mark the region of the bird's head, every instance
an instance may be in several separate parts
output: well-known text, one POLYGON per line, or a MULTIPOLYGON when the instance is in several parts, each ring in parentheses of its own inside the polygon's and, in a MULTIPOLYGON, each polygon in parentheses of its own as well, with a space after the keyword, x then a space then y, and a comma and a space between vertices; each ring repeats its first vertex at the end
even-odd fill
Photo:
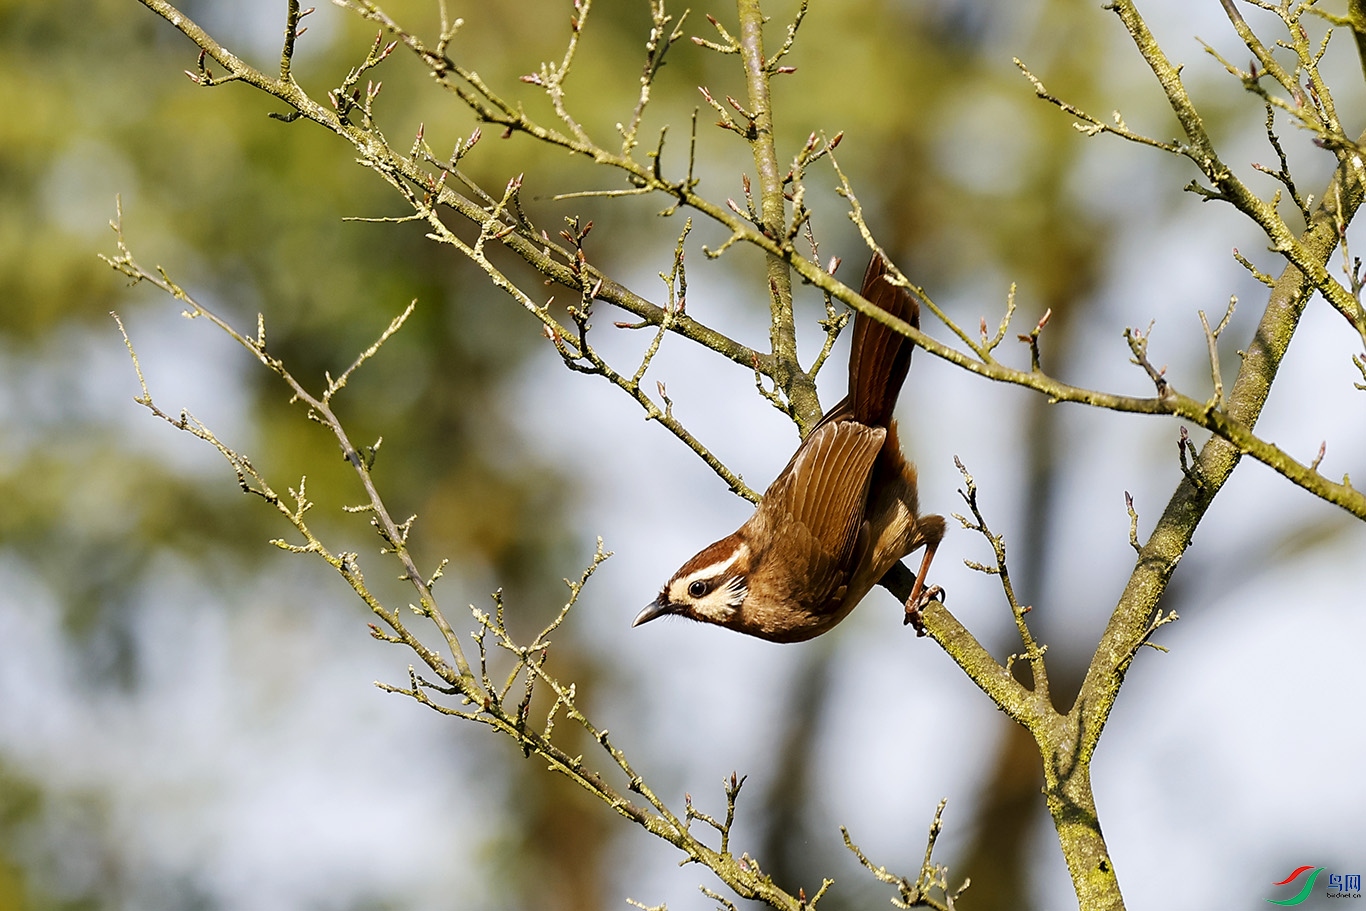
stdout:
POLYGON ((661 616, 674 615, 724 626, 735 616, 749 593, 750 548, 736 533, 708 547, 686 562, 662 588, 657 598, 637 615, 632 625, 637 626, 661 616))

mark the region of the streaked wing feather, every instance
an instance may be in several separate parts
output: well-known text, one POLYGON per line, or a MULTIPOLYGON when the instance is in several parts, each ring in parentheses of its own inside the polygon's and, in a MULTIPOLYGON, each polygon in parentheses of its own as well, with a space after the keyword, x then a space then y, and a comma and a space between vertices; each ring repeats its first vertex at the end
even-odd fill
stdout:
POLYGON ((803 524, 791 523, 784 534, 774 540, 766 565, 767 571, 762 581, 755 580, 756 584, 762 585, 772 603, 798 606, 808 613, 818 612, 847 586, 850 574, 844 562, 826 551, 803 524))
POLYGON ((810 434, 794 456, 790 465, 765 494, 762 508, 773 517, 784 517, 803 526, 825 555, 842 564, 855 544, 874 464, 885 439, 886 429, 846 421, 821 425, 810 434))

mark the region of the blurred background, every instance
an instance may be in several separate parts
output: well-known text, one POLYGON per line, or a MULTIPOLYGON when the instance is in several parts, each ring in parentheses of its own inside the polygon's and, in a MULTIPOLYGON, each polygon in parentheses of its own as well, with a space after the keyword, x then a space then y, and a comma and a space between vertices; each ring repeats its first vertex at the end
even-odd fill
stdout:
MULTIPOLYGON (((338 508, 360 497, 331 440, 229 339, 106 267, 117 193, 130 247, 243 328, 264 312, 272 349, 308 381, 342 369, 414 298, 416 314, 337 400, 355 439, 385 438, 376 476, 396 517, 415 513, 418 558, 453 561, 437 592, 458 631, 500 586, 518 632, 552 617, 601 536, 613 552, 560 632, 550 663, 667 801, 723 812, 722 779, 747 773, 734 840, 789 890, 837 880, 821 908, 878 907, 889 896, 840 844, 843 824, 874 862, 913 876, 936 801, 949 798, 937 858, 973 881, 963 908, 1063 909, 1076 904, 1043 802, 1035 747, 931 644, 904 631, 895 599, 880 590, 828 637, 782 647, 676 621, 629 630, 630 619, 687 556, 740 524, 750 507, 606 382, 566 372, 534 322, 419 226, 342 220, 406 214, 399 199, 323 129, 266 118, 279 104, 238 84, 204 91, 189 82, 193 46, 133 0, 0 3, 0 575, 0 909, 438 909, 713 907, 696 888, 718 883, 486 731, 379 692, 371 681, 406 682, 408 655, 367 635, 365 609, 325 565, 269 546, 288 530, 259 500, 242 496, 219 455, 135 406, 136 382, 109 310, 122 314, 160 407, 190 410, 285 489, 307 473, 316 526, 335 550, 354 549, 384 594, 407 599, 365 525, 338 508)), ((1038 101, 1010 58, 1021 57, 1054 93, 1162 139, 1179 130, 1114 16, 1073 0, 857 0, 813 4, 775 98, 785 158, 814 130, 846 133, 839 151, 881 242, 962 326, 996 325, 1015 281, 1023 332, 1049 307, 1044 367, 1075 384, 1149 395, 1120 332, 1156 321, 1150 355, 1184 392, 1208 395, 1209 374, 1197 310, 1217 320, 1232 293, 1242 298, 1220 348, 1229 381, 1266 295, 1229 256, 1232 247, 1279 273, 1262 237, 1229 210, 1180 192, 1195 171, 1159 153, 1077 134, 1068 117, 1038 101)), ((1366 820, 1361 524, 1249 460, 1216 500, 1162 605, 1181 614, 1134 663, 1093 767, 1099 812, 1130 908, 1254 908, 1297 865, 1361 873, 1366 820)), ((901 399, 902 436, 930 512, 962 512, 955 454, 973 471, 1066 704, 1132 565, 1124 491, 1132 492, 1145 536, 1179 479, 1175 423, 1069 407, 980 381, 921 354, 901 399)), ((616 176, 492 132, 464 163, 492 191, 524 171, 527 209, 552 232, 571 214, 596 222, 587 250, 597 266, 659 302, 681 217, 657 218, 661 202, 552 201, 556 192, 621 186, 616 176)), ((1366 428, 1349 327, 1320 300, 1312 302, 1258 430, 1304 461, 1326 440, 1325 474, 1366 476, 1366 428)), ((791 455, 796 431, 751 391, 752 374, 670 337, 652 367, 685 424, 759 490, 791 455)), ((1151 2, 1142 6, 1232 163, 1269 199, 1264 112, 1201 48, 1197 36, 1238 62, 1248 57, 1215 3, 1151 2)), ((467 21, 452 54, 549 121, 543 98, 515 78, 563 54, 570 3, 526 0, 516 4, 450 4, 467 21)), ((570 106, 605 144, 633 105, 649 11, 636 0, 597 0, 568 86, 570 106)), ((689 313, 756 347, 767 343, 762 261, 746 249, 709 262, 699 248, 725 239, 701 223, 689 240, 689 313)), ((468 114, 400 52, 381 67, 380 126, 404 150, 421 122, 438 153, 474 127, 468 114)), ((671 123, 665 171, 680 174, 696 86, 744 97, 734 62, 684 41, 670 54, 643 137, 671 123)), ((933 573, 958 617, 1002 658, 1017 647, 999 587, 961 564, 990 557, 982 538, 952 527, 933 573)), ((296 53, 295 76, 320 101, 364 55, 374 32, 342 9, 320 4, 296 53)), ((182 7, 232 50, 268 72, 278 64, 282 1, 196 2, 182 7)), ((866 257, 823 166, 809 178, 821 255, 847 258, 841 278, 856 277, 866 257)), ((738 198, 749 150, 704 111, 698 143, 703 192, 738 198)), ((1338 37, 1324 60, 1352 133, 1366 97, 1351 41, 1338 37)), ((647 341, 600 304, 594 342, 618 366, 634 365, 647 341)), ((1331 158, 1289 127, 1282 131, 1302 193, 1325 186, 1331 158)), ((415 31, 435 33, 435 3, 394 0, 385 7, 415 31)), ((819 347, 820 300, 800 299, 805 362, 819 347)), ((844 342, 820 384, 827 406, 843 394, 844 342)), ((689 16, 687 33, 715 38, 701 12, 734 23, 724 3, 689 16)), ((796 3, 772 2, 775 47, 796 3)), ((506 260, 510 275, 539 288, 527 267, 506 260)))

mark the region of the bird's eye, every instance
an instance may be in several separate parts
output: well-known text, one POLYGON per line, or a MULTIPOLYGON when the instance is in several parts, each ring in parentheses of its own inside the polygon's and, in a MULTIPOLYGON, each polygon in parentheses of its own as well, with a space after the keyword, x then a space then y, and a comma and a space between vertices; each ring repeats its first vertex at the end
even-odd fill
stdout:
POLYGON ((707 593, 708 587, 706 583, 700 580, 691 583, 688 588, 689 595, 694 598, 701 598, 707 593))

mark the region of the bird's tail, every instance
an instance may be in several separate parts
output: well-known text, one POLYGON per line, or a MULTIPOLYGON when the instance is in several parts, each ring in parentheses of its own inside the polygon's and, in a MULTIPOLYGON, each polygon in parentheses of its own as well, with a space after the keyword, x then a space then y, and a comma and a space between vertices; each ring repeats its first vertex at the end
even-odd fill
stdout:
MULTIPOLYGON (((873 426, 887 426, 892 417, 898 396, 908 371, 914 346, 910 339, 887 326, 859 312, 855 317, 850 355, 848 400, 855 420, 873 426)), ((911 290, 892 284, 888 279, 887 262, 875 252, 866 270, 861 295, 883 310, 915 327, 919 328, 919 302, 911 290)))

